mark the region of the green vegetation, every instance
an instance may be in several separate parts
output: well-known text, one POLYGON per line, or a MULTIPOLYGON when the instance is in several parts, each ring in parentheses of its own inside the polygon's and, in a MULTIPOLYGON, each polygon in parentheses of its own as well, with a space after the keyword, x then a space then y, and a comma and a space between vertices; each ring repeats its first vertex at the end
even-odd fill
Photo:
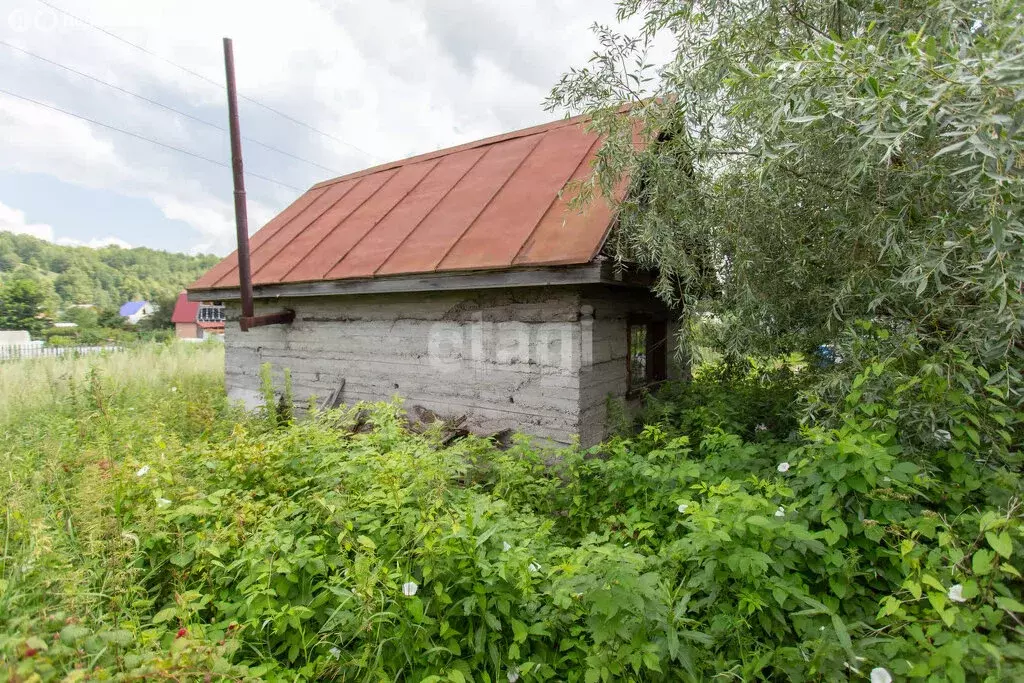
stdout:
POLYGON ((111 678, 427 681, 795 680, 1024 681, 1024 481, 1024 251, 1022 150, 1024 65, 1018 2, 925 0, 898 3, 622 0, 619 15, 644 19, 637 40, 601 29, 604 50, 586 69, 570 72, 552 94, 553 103, 593 112, 607 139, 584 197, 634 179, 610 246, 618 257, 661 269, 657 292, 682 306, 689 355, 708 348, 720 362, 696 366, 694 382, 664 388, 648 401, 637 427, 588 452, 539 450, 522 440, 506 451, 474 438, 445 446, 439 433, 409 433, 396 405, 360 406, 295 422, 287 400, 259 415, 244 415, 224 402, 217 348, 145 348, 111 358, 5 366, 0 377, 0 489, 4 498, 0 579, 0 675, 12 680, 111 678), (677 59, 657 75, 645 66, 643 46, 668 35, 677 59), (634 149, 638 130, 651 144, 634 149))
POLYGON ((218 257, 208 255, 192 256, 142 248, 124 249, 117 247, 93 248, 61 246, 31 237, 0 232, 0 329, 27 329, 35 335, 47 328, 47 319, 74 322, 92 329, 116 330, 122 326, 116 316, 119 306, 126 301, 145 299, 171 309, 178 293, 218 261, 218 257), (98 320, 81 321, 78 317, 96 315, 98 320), (93 309, 74 308, 82 305, 93 305, 93 309))
MULTIPOLYGON (((948 433, 935 433, 926 449, 900 447, 895 409, 883 399, 850 395, 839 428, 800 427, 794 400, 819 378, 797 358, 766 364, 702 369, 693 383, 669 388, 646 408, 647 426, 635 436, 616 438, 590 452, 542 452, 521 441, 505 452, 474 438, 443 447, 440 433, 410 434, 396 406, 360 406, 294 423, 278 411, 248 416, 224 404, 219 347, 142 349, 105 358, 14 365, 14 377, 0 376, 0 432, 3 558, 0 579, 0 679, 215 678, 290 680, 532 681, 701 680, 719 673, 736 679, 863 680, 877 666, 902 679, 1018 681, 1024 675, 1020 559, 1024 553, 1019 464, 1004 437, 978 430, 974 405, 956 390, 939 399, 962 416, 948 433)), ((912 393, 937 391, 946 378, 935 376, 933 386, 907 388, 912 393)))

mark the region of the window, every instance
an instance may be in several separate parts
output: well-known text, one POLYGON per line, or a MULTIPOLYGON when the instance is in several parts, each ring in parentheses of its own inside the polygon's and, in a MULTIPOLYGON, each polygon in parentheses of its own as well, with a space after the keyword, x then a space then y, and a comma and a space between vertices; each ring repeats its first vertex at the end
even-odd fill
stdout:
POLYGON ((225 310, 223 306, 209 305, 204 304, 199 307, 197 318, 198 322, 221 322, 225 320, 225 310))
POLYGON ((667 379, 667 322, 636 318, 627 322, 627 342, 628 346, 627 363, 627 378, 628 386, 627 397, 637 396, 641 391, 667 379))

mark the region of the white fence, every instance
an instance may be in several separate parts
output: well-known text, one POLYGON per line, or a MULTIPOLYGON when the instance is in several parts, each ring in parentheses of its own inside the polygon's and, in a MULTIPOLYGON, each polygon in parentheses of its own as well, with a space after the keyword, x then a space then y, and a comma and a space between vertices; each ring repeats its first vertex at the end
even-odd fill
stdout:
POLYGON ((47 347, 36 344, 9 346, 0 346, 0 361, 6 361, 39 358, 62 357, 66 356, 73 357, 85 355, 123 351, 124 347, 113 345, 93 346, 47 347))

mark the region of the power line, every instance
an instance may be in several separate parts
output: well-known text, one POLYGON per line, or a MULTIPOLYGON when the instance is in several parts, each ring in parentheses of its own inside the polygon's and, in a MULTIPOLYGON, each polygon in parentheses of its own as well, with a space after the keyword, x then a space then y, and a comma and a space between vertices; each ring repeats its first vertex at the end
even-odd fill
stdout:
MULTIPOLYGON (((229 164, 214 159, 129 131, 89 118, 43 102, 2 89, 0 89, 0 94, 7 95, 87 122, 153 144, 221 167, 230 168, 229 164)), ((262 175, 247 172, 247 175, 293 190, 301 192, 301 189, 262 175)))
MULTIPOLYGON (((141 100, 199 123, 216 129, 222 132, 228 132, 224 127, 175 108, 103 80, 91 75, 40 55, 36 54, 0 39, 0 44, 29 56, 88 79, 100 84, 141 100)), ((337 170, 322 165, 252 138, 243 136, 244 140, 274 152, 303 162, 335 174, 341 174, 337 170)))
MULTIPOLYGON (((127 45, 145 53, 208 83, 215 85, 220 89, 224 89, 224 85, 202 74, 175 62, 97 25, 91 23, 44 0, 36 0, 42 4, 56 11, 127 45)), ((253 98, 240 94, 238 97, 286 119, 311 131, 335 141, 359 152, 372 160, 380 161, 379 157, 347 141, 330 134, 261 102, 253 98)))

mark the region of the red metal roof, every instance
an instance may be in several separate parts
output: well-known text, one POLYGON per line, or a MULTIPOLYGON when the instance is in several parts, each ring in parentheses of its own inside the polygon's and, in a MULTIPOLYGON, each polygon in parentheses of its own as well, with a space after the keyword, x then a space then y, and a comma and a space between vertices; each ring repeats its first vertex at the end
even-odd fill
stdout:
POLYGON ((190 302, 187 298, 187 293, 183 291, 179 295, 174 308, 171 319, 171 323, 192 323, 196 322, 199 306, 199 302, 190 302))
MULTIPOLYGON (((251 238, 252 281, 257 285, 363 278, 393 275, 588 263, 597 255, 608 233, 613 213, 607 200, 595 199, 581 214, 568 206, 573 193, 563 191, 571 181, 587 178, 600 141, 579 118, 563 120, 371 168, 315 185, 251 238)), ((238 287, 237 255, 233 253, 190 286, 190 290, 238 287)))

